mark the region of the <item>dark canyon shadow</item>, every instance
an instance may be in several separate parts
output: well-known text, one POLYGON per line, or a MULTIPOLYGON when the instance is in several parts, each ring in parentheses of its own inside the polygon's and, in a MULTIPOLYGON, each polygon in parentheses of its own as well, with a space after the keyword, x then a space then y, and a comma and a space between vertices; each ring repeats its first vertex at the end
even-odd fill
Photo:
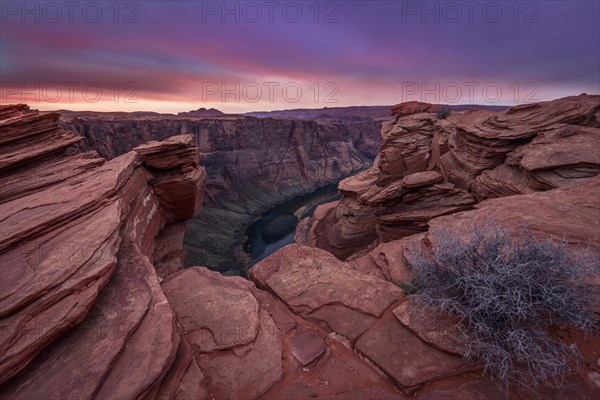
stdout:
POLYGON ((277 206, 265 213, 262 218, 253 223, 246 231, 247 239, 243 247, 250 257, 250 261, 248 265, 248 269, 258 262, 267 257, 286 245, 294 242, 294 234, 299 220, 312 215, 315 209, 318 205, 339 199, 340 195, 337 190, 337 183, 325 186, 311 193, 300 196, 277 206))

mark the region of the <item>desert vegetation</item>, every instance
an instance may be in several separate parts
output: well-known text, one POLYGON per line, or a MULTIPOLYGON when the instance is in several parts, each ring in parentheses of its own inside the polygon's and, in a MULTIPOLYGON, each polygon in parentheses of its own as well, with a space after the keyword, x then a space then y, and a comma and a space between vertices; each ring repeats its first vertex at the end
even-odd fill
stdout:
POLYGON ((520 384, 535 387, 543 383, 559 385, 562 378, 580 358, 577 345, 561 343, 552 333, 557 326, 566 326, 589 333, 599 328, 591 310, 599 299, 598 289, 590 283, 599 276, 597 252, 589 247, 569 248, 566 240, 559 242, 534 239, 524 227, 518 236, 512 236, 494 221, 482 221, 464 228, 463 234, 446 230, 432 230, 432 249, 414 248, 412 256, 415 274, 412 284, 416 290, 412 297, 416 303, 430 311, 459 317, 459 340, 464 341, 466 358, 483 361, 487 371, 502 382, 516 381, 520 384))

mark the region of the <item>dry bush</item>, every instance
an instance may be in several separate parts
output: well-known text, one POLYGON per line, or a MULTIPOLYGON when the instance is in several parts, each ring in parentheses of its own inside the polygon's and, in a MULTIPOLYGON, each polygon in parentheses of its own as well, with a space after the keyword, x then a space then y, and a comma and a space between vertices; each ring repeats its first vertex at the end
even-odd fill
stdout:
POLYGON ((550 327, 565 323, 588 333, 599 328, 590 308, 599 301, 597 289, 588 283, 594 275, 598 279, 599 269, 596 254, 588 247, 576 253, 569 252, 565 241, 560 243, 534 240, 524 228, 518 238, 511 236, 497 224, 488 221, 470 227, 468 238, 443 230, 433 231, 435 247, 429 253, 420 248, 413 249, 414 286, 418 289, 412 298, 431 311, 457 315, 461 320, 459 328, 464 336, 472 338, 466 343, 466 358, 483 360, 487 371, 505 383, 513 380, 525 385, 535 386, 551 377, 554 384, 559 384, 562 376, 569 371, 569 363, 579 358, 578 347, 554 341, 549 332, 550 327))
POLYGON ((451 108, 448 106, 441 106, 437 112, 436 114, 436 118, 439 119, 446 119, 451 113, 451 108))

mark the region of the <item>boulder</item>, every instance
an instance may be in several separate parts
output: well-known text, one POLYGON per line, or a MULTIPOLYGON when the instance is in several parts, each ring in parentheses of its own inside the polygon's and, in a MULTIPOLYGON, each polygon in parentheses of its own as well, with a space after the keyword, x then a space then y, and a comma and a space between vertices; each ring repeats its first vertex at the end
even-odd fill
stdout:
POLYGON ((283 376, 282 363, 282 344, 281 333, 270 315, 262 309, 251 291, 252 283, 239 277, 226 277, 202 267, 192 267, 173 275, 163 286, 166 294, 176 314, 184 337, 188 342, 207 381, 207 387, 210 394, 218 398, 229 399, 253 399, 265 392, 283 376))

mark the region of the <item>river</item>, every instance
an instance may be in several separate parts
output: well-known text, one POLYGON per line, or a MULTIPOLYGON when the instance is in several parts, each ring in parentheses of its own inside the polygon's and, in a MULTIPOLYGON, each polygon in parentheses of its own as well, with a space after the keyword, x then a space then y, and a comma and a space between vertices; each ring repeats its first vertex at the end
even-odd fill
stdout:
POLYGON ((263 215, 263 217, 252 224, 246 231, 247 240, 244 244, 243 248, 249 255, 250 261, 248 268, 252 267, 255 264, 286 245, 294 242, 294 236, 296 227, 299 221, 307 216, 311 216, 315 209, 318 205, 339 199, 340 195, 337 190, 337 183, 335 183, 321 188, 311 193, 294 198, 273 208, 263 215))

